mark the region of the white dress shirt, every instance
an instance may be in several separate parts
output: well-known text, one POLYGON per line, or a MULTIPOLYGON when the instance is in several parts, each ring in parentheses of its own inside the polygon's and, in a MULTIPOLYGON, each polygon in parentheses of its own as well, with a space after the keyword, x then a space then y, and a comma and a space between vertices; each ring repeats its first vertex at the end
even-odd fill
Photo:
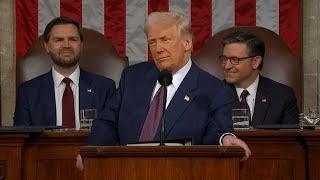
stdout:
MULTIPOLYGON (((57 72, 52 66, 52 73, 54 84, 55 95, 56 113, 57 120, 56 123, 57 126, 62 126, 62 99, 64 91, 66 86, 64 82, 61 81, 65 78, 65 77, 57 72)), ((75 128, 76 130, 80 129, 79 112, 79 86, 80 70, 79 65, 75 70, 69 77, 72 81, 70 84, 71 88, 73 92, 74 100, 75 124, 75 128)))
MULTIPOLYGON (((252 119, 254 112, 254 108, 255 104, 256 96, 259 80, 259 75, 258 75, 255 81, 246 89, 249 93, 249 94, 246 98, 247 102, 249 106, 251 115, 251 119, 252 119)), ((244 89, 236 86, 235 85, 237 94, 238 95, 239 101, 241 101, 241 97, 240 96, 244 89)))
MULTIPOLYGON (((189 60, 186 65, 185 65, 172 76, 172 84, 168 86, 167 87, 167 93, 166 108, 167 108, 169 104, 175 93, 179 87, 181 83, 187 74, 191 67, 192 63, 191 59, 189 59, 189 60)), ((151 99, 153 99, 153 98, 158 90, 161 86, 161 84, 157 81, 156 85, 154 89, 153 94, 151 99)))

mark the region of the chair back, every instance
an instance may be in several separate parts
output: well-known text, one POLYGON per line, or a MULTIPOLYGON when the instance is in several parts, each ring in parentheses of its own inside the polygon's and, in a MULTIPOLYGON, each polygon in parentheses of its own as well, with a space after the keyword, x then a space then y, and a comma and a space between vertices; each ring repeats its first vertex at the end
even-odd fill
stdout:
MULTIPOLYGON (((80 67, 87 71, 113 79, 118 86, 122 71, 128 64, 128 60, 119 56, 116 50, 113 46, 110 40, 106 39, 104 35, 96 31, 89 29, 83 28, 84 39, 83 46, 83 50, 79 61, 80 67)), ((50 57, 47 53, 44 46, 44 41, 41 35, 34 43, 28 53, 23 57, 17 59, 17 85, 28 80, 30 80, 38 76, 47 72, 51 69, 53 63, 50 57)))

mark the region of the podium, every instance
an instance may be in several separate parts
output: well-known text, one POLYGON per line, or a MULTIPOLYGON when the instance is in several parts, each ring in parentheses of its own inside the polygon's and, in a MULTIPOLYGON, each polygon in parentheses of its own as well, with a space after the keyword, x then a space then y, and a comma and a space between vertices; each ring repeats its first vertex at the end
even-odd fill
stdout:
POLYGON ((83 159, 84 165, 84 179, 87 180, 111 180, 118 179, 124 180, 128 179, 133 180, 148 180, 152 179, 171 180, 195 180, 199 179, 204 180, 208 179, 227 180, 239 180, 239 167, 240 159, 244 154, 244 150, 239 147, 211 146, 142 146, 144 147, 112 146, 99 147, 91 146, 85 146, 80 149, 80 153, 83 159))

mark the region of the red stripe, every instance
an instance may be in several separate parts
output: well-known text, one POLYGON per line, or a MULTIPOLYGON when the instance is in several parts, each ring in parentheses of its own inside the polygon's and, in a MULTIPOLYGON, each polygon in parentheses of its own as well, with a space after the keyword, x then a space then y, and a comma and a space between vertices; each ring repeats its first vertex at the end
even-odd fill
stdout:
POLYGON ((23 56, 30 48, 33 42, 38 36, 38 1, 36 0, 24 1, 26 0, 16 0, 16 54, 19 58, 19 56, 23 56))
POLYGON ((209 39, 212 37, 212 31, 211 27, 212 19, 212 1, 210 0, 191 0, 191 19, 193 35, 194 35, 193 42, 193 55, 195 55, 199 53, 200 49, 207 41, 209 39))
POLYGON ((249 25, 255 26, 256 24, 256 0, 235 0, 235 25, 236 25, 251 26, 249 25))
POLYGON ((301 19, 300 21, 301 13, 300 9, 301 7, 301 1, 299 0, 280 0, 279 3, 279 34, 281 38, 285 41, 294 54, 299 55, 300 55, 300 38, 301 32, 300 26, 301 28, 301 19))
POLYGON ((60 15, 63 16, 68 17, 76 21, 80 24, 82 24, 82 0, 60 0, 60 15))
POLYGON ((148 14, 150 14, 152 12, 167 12, 169 9, 169 1, 167 0, 161 0, 163 1, 155 0, 148 0, 148 14))
MULTIPOLYGON (((148 14, 149 14, 153 12, 165 12, 169 11, 169 0, 161 0, 163 1, 155 0, 148 0, 148 14)), ((152 61, 153 59, 152 55, 151 55, 149 47, 148 48, 148 61, 152 61)))
POLYGON ((126 0, 104 0, 104 29, 104 33, 106 37, 112 40, 113 44, 117 50, 120 55, 124 57, 125 56, 126 40, 126 0))

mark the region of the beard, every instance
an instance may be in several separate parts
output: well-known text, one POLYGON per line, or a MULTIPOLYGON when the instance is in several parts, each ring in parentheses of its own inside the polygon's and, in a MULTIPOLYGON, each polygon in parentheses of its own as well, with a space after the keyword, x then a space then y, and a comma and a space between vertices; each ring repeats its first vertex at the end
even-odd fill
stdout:
POLYGON ((59 66, 60 67, 65 68, 69 68, 74 66, 78 64, 80 58, 80 54, 78 54, 73 57, 66 59, 61 58, 60 56, 55 54, 51 52, 47 53, 49 54, 54 63, 55 64, 59 66))

